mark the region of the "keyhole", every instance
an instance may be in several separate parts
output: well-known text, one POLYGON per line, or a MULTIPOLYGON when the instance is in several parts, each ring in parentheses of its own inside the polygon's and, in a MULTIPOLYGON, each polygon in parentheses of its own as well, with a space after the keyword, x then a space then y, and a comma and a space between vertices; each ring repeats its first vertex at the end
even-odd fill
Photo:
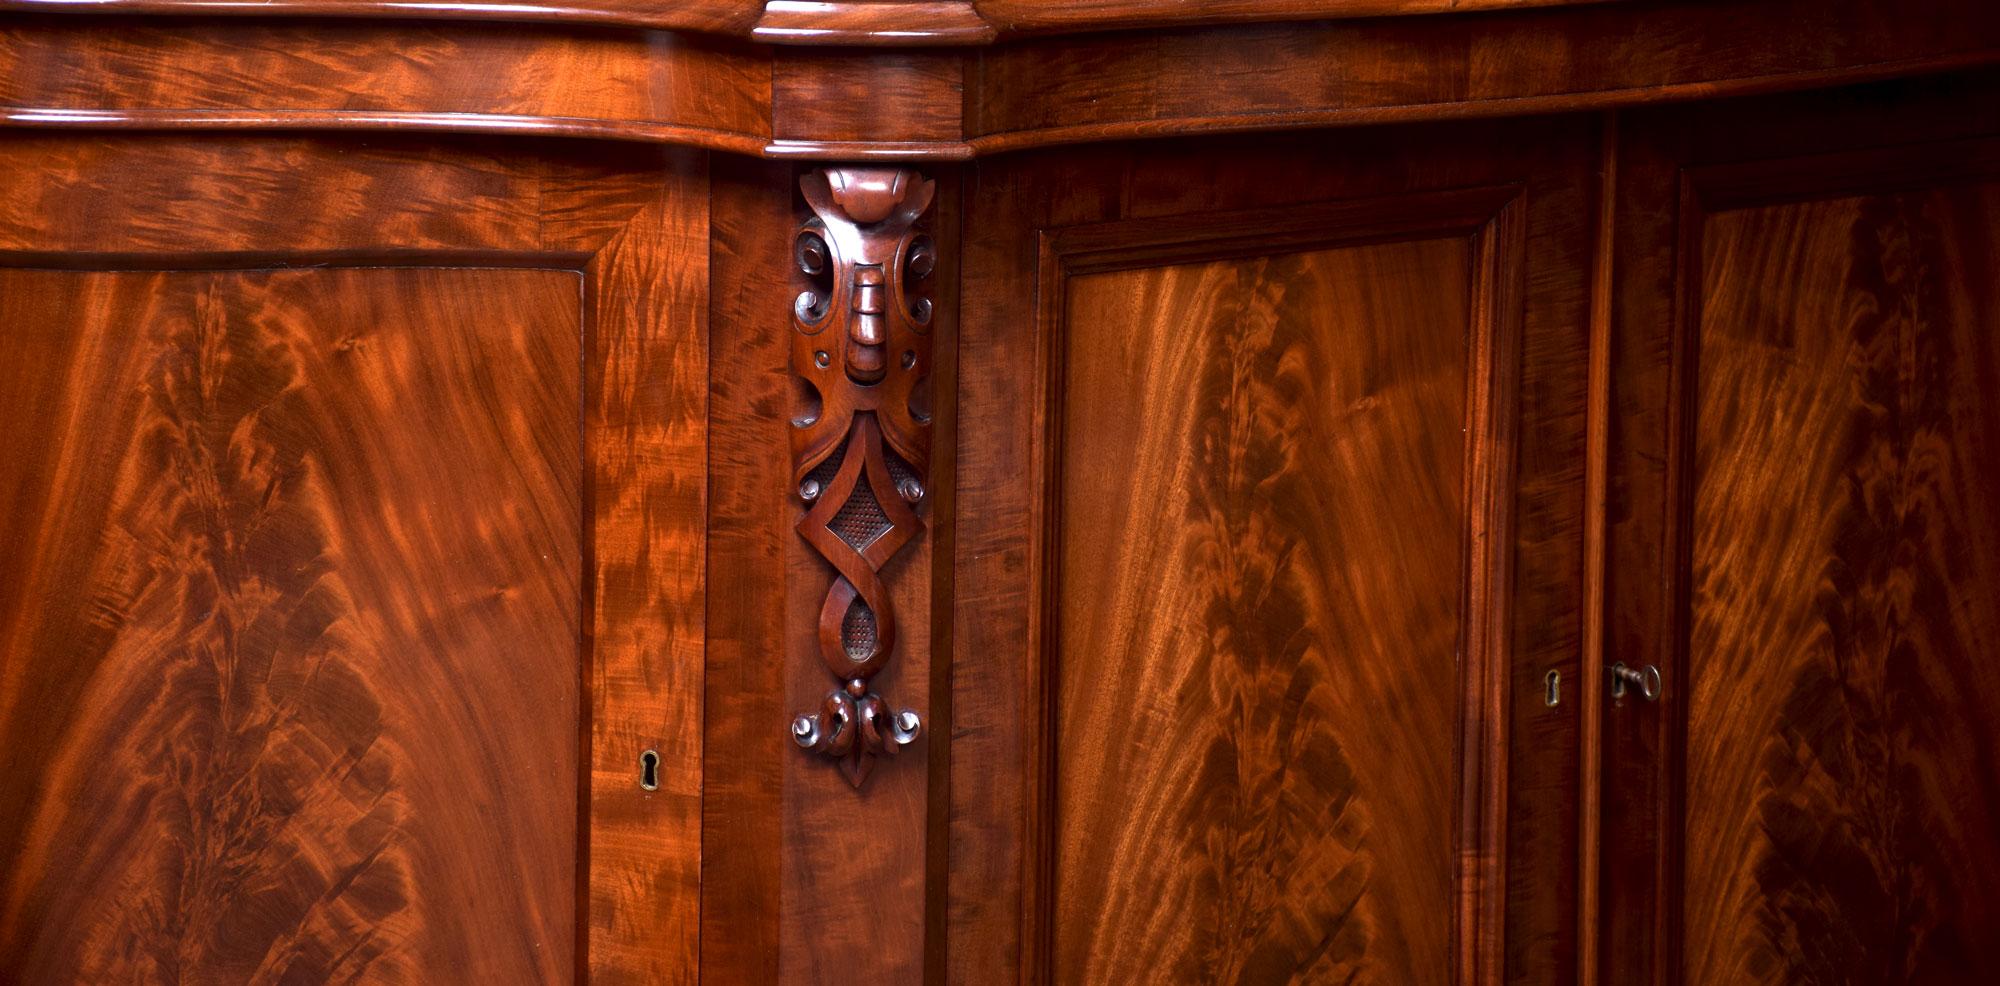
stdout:
POLYGON ((1545 706, 1552 707, 1559 705, 1560 695, 1560 671, 1552 669, 1545 674, 1545 693, 1544 698, 1545 706))
POLYGON ((658 772, 659 756, 656 751, 650 749, 643 752, 640 759, 642 768, 640 785, 643 790, 652 791, 658 789, 658 772))

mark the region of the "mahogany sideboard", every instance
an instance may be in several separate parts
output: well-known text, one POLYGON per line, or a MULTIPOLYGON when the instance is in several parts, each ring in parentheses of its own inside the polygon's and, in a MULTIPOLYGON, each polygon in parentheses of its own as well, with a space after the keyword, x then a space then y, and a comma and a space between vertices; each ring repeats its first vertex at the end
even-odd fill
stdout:
POLYGON ((84 0, 0 0, 0 984, 1454 984, 1927 986, 2000 982, 2000 104, 2000 9, 1989 0, 84 0))

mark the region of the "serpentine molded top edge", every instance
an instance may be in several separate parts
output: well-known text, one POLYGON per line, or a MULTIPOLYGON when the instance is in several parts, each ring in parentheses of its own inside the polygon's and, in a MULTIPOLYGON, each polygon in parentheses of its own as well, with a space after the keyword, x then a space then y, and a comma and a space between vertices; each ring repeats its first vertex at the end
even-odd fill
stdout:
MULTIPOLYGON (((137 131, 360 130, 534 135, 676 144, 771 158, 859 161, 953 161, 1069 144, 1594 111, 1830 86, 2000 65, 2000 23, 1985 0, 1771 0, 1733 4, 1688 0, 1447 17, 1370 18, 1044 37, 985 47, 833 48, 762 44, 695 32, 369 19, 0 16, 0 127, 137 131)), ((178 0, 104 0, 110 6, 178 0)), ((50 0, 0 0, 15 7, 50 0)))
POLYGON ((725 35, 772 44, 884 47, 977 46, 1013 37, 1159 27, 1288 20, 1322 20, 1622 2, 1626 0, 0 0, 0 11, 150 15, 387 18, 450 21, 475 20, 613 25, 725 35))

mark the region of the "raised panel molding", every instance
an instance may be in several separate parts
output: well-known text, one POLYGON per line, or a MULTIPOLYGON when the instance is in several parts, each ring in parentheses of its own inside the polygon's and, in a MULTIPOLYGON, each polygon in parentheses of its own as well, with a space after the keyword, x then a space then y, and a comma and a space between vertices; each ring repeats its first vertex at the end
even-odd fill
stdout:
MULTIPOLYGON (((1041 241, 1040 426, 1032 482, 1042 493, 1032 570, 1040 573, 1041 603, 1033 622, 1028 688, 1029 785, 1025 797, 1024 980, 1037 983, 1084 981, 1058 955, 1058 926, 1074 933, 1073 921, 1057 916, 1064 882, 1057 871, 1063 806, 1059 793, 1066 748, 1062 735, 1063 561, 1067 537, 1063 493, 1067 471, 1107 469, 1106 462, 1077 463, 1066 455, 1066 412, 1076 367, 1067 366, 1069 300, 1078 277, 1262 258, 1294 258, 1350 248, 1379 251, 1441 241, 1465 253, 1468 264, 1462 467, 1460 559, 1445 593, 1459 608, 1457 677, 1438 684, 1450 689, 1449 754, 1448 836, 1436 848, 1449 876, 1451 956, 1438 965, 1457 984, 1498 982, 1500 974, 1500 907, 1504 896, 1505 684, 1513 487, 1512 435, 1516 418, 1526 201, 1524 188, 1509 185, 1330 203, 1294 208, 1136 219, 1046 230, 1041 241)), ((1160 730, 1133 740, 1149 750, 1163 743, 1190 773, 1201 771, 1203 751, 1184 745, 1172 722, 1154 722, 1145 709, 1126 708, 1119 730, 1160 730)), ((1144 472, 1127 480, 1160 499, 1150 510, 1170 513, 1184 509, 1184 491, 1144 472)), ((1149 351, 1144 360, 1174 362, 1190 357, 1171 347, 1149 351)), ((1171 587, 1190 573, 1160 569, 1143 575, 1171 587)), ((1367 483, 1369 476, 1327 477, 1327 482, 1367 483)), ((1130 804, 1128 812, 1164 811, 1164 805, 1130 804)), ((1159 400, 1186 401, 1195 395, 1158 393, 1159 400)), ((1314 442, 1338 442, 1337 434, 1314 434, 1314 442)), ((1239 443, 1248 436, 1231 434, 1214 440, 1239 443)), ((1155 415, 1140 406, 1131 412, 1149 420, 1155 415)), ((1249 926, 1217 933, 1251 935, 1249 926)), ((1130 659, 1107 652, 1107 662, 1130 659)))
POLYGON ((1671 629, 1667 635, 1666 800, 1661 889, 1681 907, 1662 916, 1667 982, 1982 981, 2000 972, 1981 938, 2000 916, 1999 779, 1975 725, 2000 719, 2000 677, 1980 654, 2000 629, 2000 612, 1980 589, 1999 581, 2000 532, 1986 509, 2000 493, 1992 383, 2000 366, 1992 340, 2000 188, 2000 140, 1976 139, 1837 151, 1681 170, 1668 472, 1671 629))
POLYGON ((89 271, 0 269, 0 310, 20 372, 0 374, 0 404, 18 426, 0 441, 0 540, 10 546, 0 604, 0 737, 13 758, 0 785, 0 980, 27 983, 476 978, 491 983, 557 982, 576 961, 579 815, 581 504, 579 277, 544 269, 342 268, 254 271, 89 271), (522 413, 502 418, 483 413, 501 394, 522 413))
MULTIPOLYGON (((543 687, 547 721, 530 734, 574 745, 540 765, 513 763, 538 754, 499 742, 455 747, 443 776, 466 790, 410 798, 446 815, 551 798, 574 817, 563 895, 530 904, 575 940, 546 943, 547 976, 692 984, 696 979, 700 903, 705 483, 688 481, 706 466, 707 163, 700 153, 546 147, 510 153, 386 140, 360 144, 286 134, 231 141, 169 135, 16 134, 0 146, 0 275, 34 267, 121 284, 200 276, 225 285, 331 285, 352 298, 315 307, 345 325, 325 362, 286 371, 289 387, 307 389, 347 364, 397 355, 420 369, 440 361, 422 349, 394 349, 389 317, 343 306, 445 297, 439 284, 487 303, 519 301, 504 284, 554 278, 559 288, 537 293, 569 305, 570 356, 536 356, 575 375, 556 420, 562 440, 512 439, 525 459, 570 445, 548 500, 479 520, 494 529, 571 527, 572 582, 551 587, 527 568, 450 598, 453 612, 411 615, 436 628, 567 588, 568 624, 546 623, 541 632, 561 637, 570 718, 559 722, 560 691, 543 687), (642 757, 650 752, 656 784, 642 787, 642 757)), ((525 344, 461 369, 455 385, 391 387, 432 400, 508 408, 496 421, 536 420, 554 412, 520 398, 533 391, 506 368, 525 344)), ((39 894, 26 861, 0 877, 0 958, 28 960, 22 939, 43 930, 23 904, 39 894)), ((283 323, 282 291, 238 289, 203 310, 251 314, 219 321, 226 339, 283 323)), ((0 701, 0 735, 25 766, 52 741, 27 709, 0 701)), ((405 875, 412 906, 452 909, 504 899, 443 903, 446 893, 472 892, 418 866, 405 875)), ((290 414, 271 443, 282 451, 329 446, 338 423, 290 414)), ((442 917, 431 924, 384 923, 413 948, 470 948, 442 917)), ((454 588, 394 555, 369 569, 409 593, 454 588)), ((342 795, 402 797, 381 773, 357 758, 342 795)), ((410 478, 358 467, 353 486, 390 500, 410 478)), ((385 833, 383 858, 421 858, 413 825, 385 833)), ((30 806, 25 769, 0 782, 0 805, 30 806)), ((501 692, 522 683, 475 666, 468 688, 501 692)), ((206 351, 225 397, 242 384, 227 366, 232 354, 206 351)), ((251 828, 220 818, 207 833, 219 843, 259 837, 251 828)), ((383 669, 446 645, 415 633, 383 669)), ((0 654, 4 678, 36 654, 25 648, 0 654)), ((0 979, 38 980, 36 968, 0 967, 0 979)), ((450 729, 513 729, 498 715, 450 729)), ((300 942, 312 940, 310 915, 297 926, 300 942)), ((489 467, 509 458, 494 451, 479 461, 489 467)))

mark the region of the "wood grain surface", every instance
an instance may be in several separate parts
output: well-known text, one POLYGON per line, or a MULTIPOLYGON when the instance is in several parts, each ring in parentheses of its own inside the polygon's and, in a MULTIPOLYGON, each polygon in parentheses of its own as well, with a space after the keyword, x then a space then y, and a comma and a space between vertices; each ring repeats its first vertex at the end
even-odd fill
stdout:
POLYGON ((1700 232, 1699 367, 1695 419, 1685 820, 1684 966, 1687 982, 1901 984, 1994 981, 2000 971, 1989 937, 2000 924, 2000 671, 1990 657, 2000 630, 2000 341, 2000 181, 1743 208, 1706 217, 1700 232))
MULTIPOLYGON (((687 982, 1536 982, 1952 983, 2000 978, 1980 935, 2000 923, 2000 714, 1982 648, 2000 622, 1995 328, 2000 157, 1990 110, 2000 83, 1922 83, 1629 114, 1594 162, 1598 121, 1572 115, 1229 138, 1216 132, 1515 114, 1769 91, 1993 61, 2000 22, 1975 2, 1661 4, 1023 39, 987 51, 799 51, 602 27, 14 17, 0 33, 0 114, 25 127, 262 128, 263 133, 0 133, 0 402, 12 420, 0 454, 0 981, 317 980, 687 982), (937 727, 858 797, 787 745, 782 721, 822 691, 798 616, 817 610, 826 571, 788 532, 783 351, 794 171, 643 144, 296 130, 467 128, 687 144, 778 156, 994 157, 940 178, 940 243, 964 264, 966 373, 938 410, 965 426, 941 448, 935 526, 893 573, 913 655, 886 675, 937 727), (1668 701, 1593 704, 1585 601, 1601 600, 1603 655, 1662 666, 1668 701), (1509 218, 1411 234, 1398 216, 1498 190, 1509 218), (1473 334, 1508 317, 1519 392, 1491 401, 1473 334), (1078 268, 1064 251, 1115 226, 1131 255, 1078 268), (1304 213, 1356 224, 1345 239, 1298 227, 1304 213), (1209 137, 1056 149, 1041 145, 1198 133, 1209 137), (659 789, 637 786, 639 751, 659 754, 659 789), (1601 520, 1604 585, 1583 546, 1601 520)), ((1047 4, 974 3, 1004 34, 1088 30, 1091 16, 1249 18, 1306 3, 1047 4)), ((835 4, 858 42, 931 3, 835 4)), ((682 12, 742 32, 751 20, 708 3, 682 12)))
POLYGON ((1082 276, 1069 282, 1058 696, 1055 964, 1058 982, 1448 982, 1454 874, 1456 659, 1459 644, 1471 253, 1465 239, 1410 242, 1082 276))
MULTIPOLYGON (((787 3, 732 12, 705 3, 674 7, 696 31, 744 16, 787 39, 835 46, 755 45, 697 34, 589 26, 607 12, 594 4, 524 6, 304 2, 199 7, 212 13, 370 14, 369 19, 17 16, 0 23, 0 127, 155 129, 334 129, 460 131, 611 138, 788 158, 958 160, 1043 146, 1135 138, 1551 113, 1792 90, 2000 63, 2000 17, 1988 0, 1761 0, 1755 3, 1496 0, 1210 0, 1189 3, 1125 0, 1058 5, 1036 0, 979 6, 978 11, 1033 36, 991 47, 942 46, 991 37, 960 1, 787 3), (440 14, 442 20, 420 23, 373 20, 373 13, 440 14), (515 14, 567 24, 501 24, 515 14)), ((163 0, 64 5, 68 11, 188 9, 163 0)), ((630 8, 647 18, 665 9, 648 0, 630 8)))
POLYGON ((521 135, 614 136, 756 153, 769 139, 770 59, 700 37, 561 25, 437 24, 334 20, 208 20, 14 16, 0 19, 0 120, 14 125, 144 129, 282 129, 457 130, 521 135))
POLYGON ((1987 550, 1994 527, 1991 498, 1992 384, 1993 178, 2000 173, 1995 106, 2000 80, 1989 73, 1914 79, 1832 91, 1627 114, 1618 127, 1606 524, 1604 659, 1659 666, 1667 686, 1661 701, 1609 700, 1603 707, 1596 965, 1586 979, 1614 986, 1690 982, 1928 983, 1982 981, 1980 965, 1953 967, 1945 944, 1958 920, 1993 921, 1987 846, 1996 842, 1990 798, 1991 676, 1950 653, 1967 629, 1991 625, 1991 568, 1940 569, 1987 550), (1935 851, 1975 834, 1985 845, 1935 871, 1935 851), (1927 710, 1911 706, 1943 676, 1959 676, 1927 710))
POLYGON ((0 725, 8 760, 0 779, 0 844, 10 847, 0 929, 0 978, 21 982, 567 981, 574 966, 580 625, 579 276, 562 271, 353 270, 178 273, 6 272, 0 310, 13 353, 0 388, 8 419, 0 483, 8 571, 0 583, 0 725))
POLYGON ((942 46, 983 44, 993 41, 997 33, 975 7, 973 0, 838 0, 803 3, 766 1, 750 35, 757 40, 779 44, 827 46, 942 46))
POLYGON ((1472 10, 1496 10, 1602 2, 1619 0, 1163 0, 973 0, 980 13, 1004 31, 1039 33, 1242 21, 1313 20, 1443 13, 1472 10))
POLYGON ((712 351, 730 355, 709 377, 708 601, 705 685, 708 714, 703 721, 700 961, 704 978, 718 982, 779 982, 780 944, 811 935, 812 929, 781 923, 778 906, 786 860, 782 815, 786 763, 803 755, 782 733, 793 712, 786 704, 792 677, 814 674, 812 639, 778 617, 783 607, 771 595, 787 581, 787 553, 806 550, 792 525, 777 521, 795 509, 787 409, 792 398, 790 280, 772 275, 772 258, 790 257, 798 220, 792 205, 796 179, 791 166, 774 162, 749 162, 712 172, 709 331, 712 351))
POLYGON ((1205 955, 1253 982, 1307 981, 1337 963, 1395 982, 1394 949, 1411 949, 1415 975, 1457 982, 1567 982, 1574 963, 1576 702, 1542 703, 1547 671, 1577 681, 1592 138, 1575 120, 1375 130, 1361 142, 1297 136, 1154 143, 1007 156, 982 163, 968 202, 959 403, 947 982, 974 984, 1191 976, 1205 955), (1411 685, 1416 674, 1367 653, 1378 624, 1352 625, 1344 552, 1384 565, 1402 527, 1293 509, 1302 503, 1423 510, 1401 483, 1416 466, 1392 457, 1370 476, 1360 427, 1392 414, 1408 430, 1430 420, 1410 396, 1426 372, 1409 355, 1438 351, 1457 412, 1481 406, 1396 454, 1429 461, 1454 448, 1452 509, 1481 502, 1479 522, 1426 534, 1410 563, 1445 566, 1446 585, 1416 587, 1419 606, 1441 603, 1445 621, 1472 615, 1464 593, 1479 586, 1481 619, 1445 629, 1381 622, 1382 641, 1443 632, 1446 652, 1416 702, 1448 720, 1429 727, 1349 709, 1345 689, 1411 685), (1367 863, 1380 881, 1404 872, 1436 892, 1417 905, 1391 889, 1365 891, 1347 921, 1327 917, 1326 869, 1341 851, 1334 832, 1287 815, 1271 823, 1291 840, 1256 843, 1261 820, 1226 793, 1193 786, 1209 747, 1239 754, 1258 797, 1342 789, 1368 829, 1366 852, 1419 855, 1367 863), (1356 780, 1300 777, 1305 738, 1336 741, 1356 780), (1288 914, 1314 915, 1349 937, 1332 961, 1288 914), (1413 755, 1368 753, 1383 731, 1436 728, 1413 755), (1377 799, 1441 796, 1414 818, 1381 821, 1377 799), (1224 563, 1284 591, 1271 599, 1226 581, 1224 563), (1196 879, 1230 871, 1230 859, 1269 861, 1228 886, 1196 879), (1516 397, 1463 390, 1520 369, 1516 397), (1475 373, 1473 341, 1519 333, 1475 373), (1062 300, 1067 284, 1100 293, 1087 313, 1062 300), (1138 837, 1147 832, 1187 854, 1185 869, 1138 837), (1104 837, 1063 805, 1072 795, 1091 808, 1104 837), (1316 686, 1292 696, 1270 690, 1293 673, 1316 686), (1406 923, 1385 943, 1373 913, 1406 923), (1104 788, 1064 779, 1073 760, 1104 788), (1141 942, 1156 948, 1158 963, 1136 972, 1141 942), (1172 892, 1195 917, 1147 900, 1172 892), (1282 884, 1297 860, 1323 869, 1282 884), (1407 783, 1367 789, 1406 768, 1407 783), (1120 591, 1132 607, 1096 606, 1120 591))
MULTIPOLYGON (((876 763, 865 786, 857 791, 840 770, 798 749, 783 728, 795 711, 815 708, 825 696, 829 679, 819 653, 817 625, 833 569, 802 537, 785 539, 783 585, 758 587, 758 606, 785 628, 783 651, 763 657, 783 664, 786 715, 775 738, 782 743, 783 798, 778 810, 782 830, 779 983, 839 986, 868 982, 921 983, 932 889, 945 874, 930 874, 932 736, 876 763)), ((932 568, 936 542, 930 527, 913 538, 883 569, 898 624, 897 655, 871 682, 875 690, 930 718, 934 654, 932 568)), ((781 316, 790 332, 789 306, 775 303, 813 285, 802 275, 789 282, 773 281, 757 310, 781 316)), ((800 387, 791 386, 782 405, 763 411, 786 423, 812 406, 800 387)), ((935 308, 934 346, 948 348, 956 312, 945 300, 935 308)), ((944 284, 958 267, 952 250, 940 250, 935 281, 944 284)), ((789 528, 796 523, 801 509, 789 502, 775 517, 789 528)), ((941 213, 956 194, 948 184, 938 191, 941 213)), ((760 342, 759 335, 736 336, 760 342)))
MULTIPOLYGON (((885 566, 898 622, 896 656, 874 680, 883 693, 924 712, 925 734, 915 745, 879 762, 858 791, 831 764, 798 748, 786 729, 796 711, 816 707, 829 686, 815 630, 834 569, 795 529, 802 512, 792 468, 791 420, 807 406, 792 365, 794 300, 811 282, 786 276, 799 225, 810 213, 794 197, 800 173, 789 164, 754 162, 713 171, 710 338, 717 359, 710 377, 709 628, 703 774, 702 973, 707 981, 812 983, 921 982, 945 938, 931 927, 943 905, 941 741, 930 723, 949 721, 936 694, 952 667, 939 639, 932 557, 951 526, 949 453, 935 457, 926 487, 926 529, 885 566)), ((956 320, 956 257, 946 248, 932 277, 935 372, 949 373, 956 320)), ((940 181, 931 227, 940 245, 957 243, 955 181, 940 181)), ((940 406, 933 425, 951 436, 952 414, 940 406)))
MULTIPOLYGON (((696 972, 701 904, 702 668, 705 611, 707 160, 698 153, 611 144, 510 144, 488 139, 375 137, 358 142, 301 135, 134 135, 38 133, 0 140, 0 265, 81 271, 124 270, 106 283, 138 283, 142 271, 297 267, 267 282, 281 287, 322 275, 365 298, 346 302, 385 324, 441 333, 437 347, 487 338, 522 319, 509 277, 561 281, 569 353, 553 365, 570 403, 552 411, 497 361, 461 382, 414 390, 419 406, 508 423, 530 416, 577 446, 563 480, 580 547, 568 583, 535 589, 567 592, 569 714, 551 714, 562 692, 536 687, 540 702, 496 709, 493 729, 522 714, 535 719, 532 736, 566 719, 572 767, 552 788, 538 780, 534 797, 559 797, 567 807, 570 887, 538 906, 575 937, 558 980, 587 973, 594 983, 691 982, 696 972), (640 787, 640 755, 649 748, 659 756, 657 790, 640 787), (370 274, 381 267, 431 269, 444 287, 429 298, 427 274, 370 274)), ((368 339, 367 325, 348 306, 298 311, 300 326, 368 339)), ((430 459, 535 457, 545 448, 471 442, 430 459)), ((455 585, 414 568, 403 582, 372 587, 425 601, 455 585)), ((377 429, 402 438, 412 456, 431 451, 422 418, 395 419, 377 429)), ((100 349, 137 330, 118 320, 123 296, 90 316, 111 321, 100 349)), ((348 492, 398 504, 391 476, 348 492)), ((239 305, 249 312, 263 284, 241 274, 239 305)), ((489 494, 470 471, 459 470, 472 503, 489 494)), ((514 672, 501 666, 485 687, 501 687, 514 672)), ((36 439, 60 445, 79 440, 78 433, 36 439)))
MULTIPOLYGON (((1443 13, 1459 10, 1514 8, 1611 0, 1194 0, 894 0, 837 0, 805 3, 788 0, 554 0, 412 4, 387 0, 261 0, 257 4, 220 5, 192 0, 97 0, 91 11, 114 14, 170 14, 379 18, 604 24, 736 35, 779 44, 904 46, 985 44, 995 40, 1000 31, 1099 30, 1218 21, 1303 19, 1443 13)), ((60 0, 0 0, 0 10, 39 11, 70 9, 60 0)))
POLYGON ((967 76, 966 140, 981 155, 1051 144, 1236 130, 1332 126, 1597 109, 1688 98, 1800 88, 2000 59, 2000 18, 1985 0, 1859 0, 1831 5, 1820 0, 1763 0, 1755 3, 1607 3, 1462 16, 1364 19, 1052 38, 997 47, 980 57, 967 76))
MULTIPOLYGON (((220 4, 198 0, 98 0, 88 12, 116 15, 165 14, 252 17, 288 16, 330 18, 453 20, 625 25, 728 34, 747 34, 764 4, 756 0, 498 0, 415 4, 396 0, 260 0, 253 4, 220 4)), ((0 0, 0 10, 24 12, 76 11, 61 0, 0 0)))
MULTIPOLYGON (((610 213, 624 218, 607 229, 582 269, 589 326, 585 403, 580 411, 589 464, 589 593, 592 628, 586 648, 590 699, 587 858, 587 957, 579 976, 601 986, 698 982, 701 901, 707 471, 708 158, 700 153, 639 154, 616 162, 603 180, 556 184, 543 204, 548 226, 590 228, 610 213), (659 756, 658 789, 640 787, 640 757, 649 750, 659 756)), ((605 160, 605 148, 583 148, 579 160, 605 160)))

